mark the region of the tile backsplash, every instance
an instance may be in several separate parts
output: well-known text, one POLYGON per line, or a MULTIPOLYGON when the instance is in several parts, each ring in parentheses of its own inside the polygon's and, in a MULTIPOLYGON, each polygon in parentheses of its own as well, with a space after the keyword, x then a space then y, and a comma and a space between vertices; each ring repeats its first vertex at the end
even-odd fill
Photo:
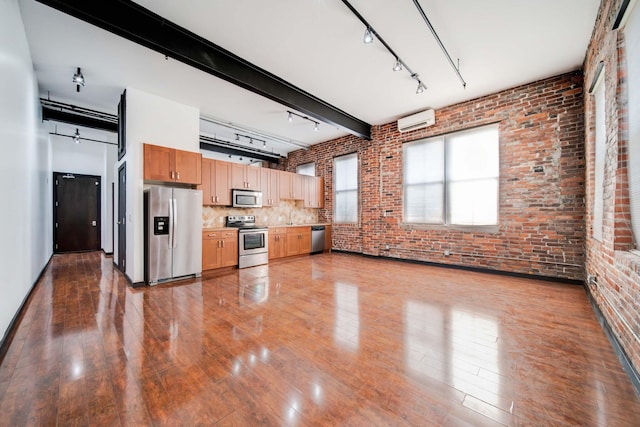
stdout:
POLYGON ((289 223, 298 224, 312 224, 318 222, 318 209, 308 208, 303 208, 303 201, 285 200, 281 200, 279 206, 275 207, 251 208, 243 208, 221 207, 203 206, 203 228, 207 228, 224 227, 226 216, 231 215, 256 215, 256 224, 269 226, 284 225, 289 223))

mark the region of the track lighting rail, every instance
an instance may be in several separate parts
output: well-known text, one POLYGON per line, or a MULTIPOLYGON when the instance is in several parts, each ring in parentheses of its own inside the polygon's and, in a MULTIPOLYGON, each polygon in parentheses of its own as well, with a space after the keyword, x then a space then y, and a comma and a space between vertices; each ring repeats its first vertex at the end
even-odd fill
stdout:
POLYGON ((459 62, 456 66, 434 28, 425 13, 420 4, 418 0, 413 0, 414 3, 420 14, 443 52, 460 80, 464 88, 466 88, 466 82, 463 78, 459 70, 459 62))
POLYGON ((413 76, 415 73, 411 69, 396 53, 386 42, 375 30, 357 10, 350 4, 348 0, 341 0, 349 9, 365 26, 370 32, 374 35, 375 39, 379 40, 382 44, 396 60, 398 62, 413 76))

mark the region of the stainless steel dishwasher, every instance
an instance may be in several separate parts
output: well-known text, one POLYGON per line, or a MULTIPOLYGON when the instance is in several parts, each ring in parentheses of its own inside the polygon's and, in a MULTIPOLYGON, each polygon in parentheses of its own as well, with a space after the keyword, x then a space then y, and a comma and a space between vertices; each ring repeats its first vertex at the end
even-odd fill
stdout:
POLYGON ((324 251, 325 247, 325 226, 311 226, 311 238, 312 242, 311 253, 320 253, 324 251))

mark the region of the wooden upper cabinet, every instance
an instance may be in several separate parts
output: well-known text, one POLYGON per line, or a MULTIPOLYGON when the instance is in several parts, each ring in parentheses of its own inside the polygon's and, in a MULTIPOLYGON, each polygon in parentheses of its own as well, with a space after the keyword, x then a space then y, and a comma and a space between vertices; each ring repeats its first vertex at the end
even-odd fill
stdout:
POLYGON ((324 208, 324 185, 322 177, 304 176, 304 207, 313 208, 324 208))
POLYGON ((201 184, 201 169, 202 155, 198 153, 180 150, 175 150, 175 181, 177 182, 191 184, 201 184))
POLYGON ((305 176, 298 174, 294 173, 292 179, 292 199, 297 200, 304 200, 304 182, 305 176))
POLYGON ((205 158, 202 159, 201 174, 201 185, 198 186, 198 189, 202 190, 202 197, 203 205, 208 205, 212 204, 212 195, 211 191, 212 184, 211 173, 214 160, 205 158))
POLYGON ((279 204, 280 197, 279 194, 279 170, 266 168, 262 167, 260 172, 261 174, 261 188, 263 199, 263 206, 271 207, 279 204))
POLYGON ((200 185, 201 179, 202 157, 200 153, 189 152, 166 147, 145 144, 143 145, 144 155, 144 173, 143 175, 145 180, 166 182, 175 182, 200 185))
POLYGON ((171 148, 152 145, 144 144, 144 180, 163 181, 167 182, 174 181, 174 154, 175 150, 171 148))
POLYGON ((245 170, 245 175, 247 183, 247 188, 253 190, 260 190, 261 186, 261 167, 246 165, 245 170))
POLYGON ((214 205, 231 206, 231 163, 218 160, 215 160, 212 169, 212 178, 213 180, 211 193, 212 199, 214 205))
POLYGON ((203 191, 203 205, 212 205, 227 206, 231 204, 230 169, 230 163, 222 161, 210 159, 202 159, 202 184, 198 188, 203 191))
POLYGON ((232 188, 237 189, 241 189, 260 190, 261 176, 261 168, 253 166, 237 163, 231 163, 231 176, 232 188))
POLYGON ((284 171, 281 171, 279 175, 279 185, 280 199, 304 200, 304 180, 305 176, 284 171))

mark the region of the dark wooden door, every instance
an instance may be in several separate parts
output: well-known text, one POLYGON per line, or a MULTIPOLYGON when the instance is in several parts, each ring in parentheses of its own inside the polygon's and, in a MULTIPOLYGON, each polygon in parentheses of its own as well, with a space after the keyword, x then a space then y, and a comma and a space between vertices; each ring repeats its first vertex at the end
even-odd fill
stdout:
POLYGON ((126 161, 118 168, 118 217, 117 221, 118 231, 118 267, 122 272, 126 272, 126 161))
POLYGON ((54 253, 99 250, 101 246, 100 201, 101 187, 100 177, 67 173, 54 172, 54 253))

